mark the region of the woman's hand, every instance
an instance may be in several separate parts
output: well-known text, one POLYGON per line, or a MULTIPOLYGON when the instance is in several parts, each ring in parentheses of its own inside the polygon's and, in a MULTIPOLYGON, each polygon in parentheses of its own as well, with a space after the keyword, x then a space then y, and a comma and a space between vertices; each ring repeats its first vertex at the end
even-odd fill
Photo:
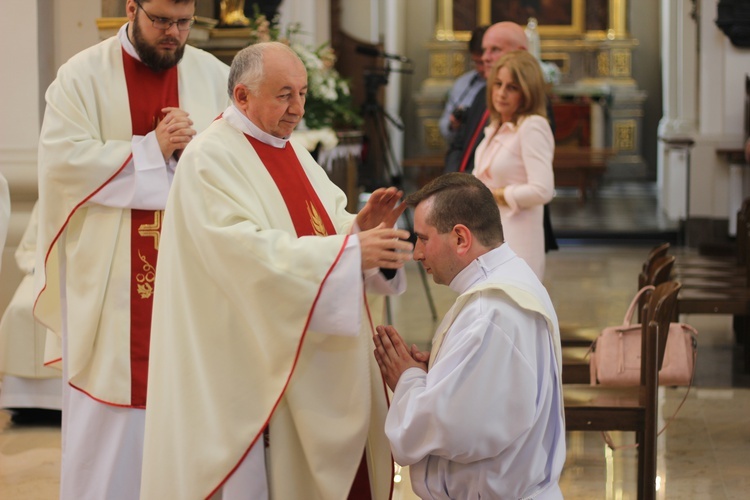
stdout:
POLYGON ((491 191, 495 200, 498 205, 507 205, 504 195, 504 188, 496 188, 491 191))

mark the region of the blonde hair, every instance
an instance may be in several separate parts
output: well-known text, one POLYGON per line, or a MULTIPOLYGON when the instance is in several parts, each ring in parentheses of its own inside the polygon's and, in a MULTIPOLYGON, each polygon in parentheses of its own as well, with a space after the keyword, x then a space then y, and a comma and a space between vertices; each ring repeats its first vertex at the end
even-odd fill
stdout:
POLYGON ((492 94, 498 75, 499 70, 503 67, 507 68, 514 82, 521 88, 522 100, 512 120, 516 124, 520 118, 531 115, 539 115, 547 119, 545 91, 546 87, 539 62, 532 54, 524 50, 520 50, 507 53, 497 60, 489 73, 490 77, 487 83, 487 107, 490 112, 491 121, 498 124, 502 123, 502 117, 492 104, 492 94))

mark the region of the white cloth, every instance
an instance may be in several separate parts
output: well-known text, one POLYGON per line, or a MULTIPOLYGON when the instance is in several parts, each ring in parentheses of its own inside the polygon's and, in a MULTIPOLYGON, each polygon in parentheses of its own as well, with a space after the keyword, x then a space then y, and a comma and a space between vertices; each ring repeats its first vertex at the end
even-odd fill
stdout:
POLYGON ((47 329, 33 318, 34 280, 33 276, 37 233, 38 212, 36 204, 32 210, 29 223, 23 234, 15 253, 16 264, 25 275, 17 288, 0 321, 0 377, 2 377, 2 389, 0 393, 0 408, 30 408, 61 409, 62 403, 61 370, 43 366, 47 329))
MULTIPOLYGON (((34 267, 38 222, 38 211, 36 203, 32 210, 30 219, 15 253, 16 264, 24 275, 0 321, 0 374, 5 382, 9 375, 32 380, 37 379, 60 378, 61 374, 60 370, 44 366, 44 352, 47 332, 46 328, 35 320, 33 315, 34 289, 34 267)), ((42 384, 40 398, 44 405, 39 407, 49 407, 50 401, 47 386, 42 384)), ((57 388, 57 410, 61 397, 60 381, 55 384, 57 388)), ((32 393, 25 399, 29 404, 35 399, 32 393)), ((8 392, 8 385, 4 382, 3 393, 8 392)), ((33 388, 33 384, 29 383, 23 387, 33 388)))
POLYGON ((504 188, 505 204, 499 205, 505 241, 510 244, 516 253, 527 262, 542 281, 545 268, 545 252, 543 218, 543 205, 552 200, 554 193, 554 175, 552 167, 555 144, 549 122, 539 115, 530 115, 520 120, 517 125, 507 122, 502 124, 496 134, 497 127, 493 124, 485 128, 485 137, 477 147, 474 162, 473 174, 491 189, 504 188))
POLYGON ((440 499, 492 498, 513 499, 527 498, 562 499, 558 482, 565 458, 565 429, 560 380, 559 333, 556 315, 546 291, 528 266, 506 244, 482 256, 459 273, 450 285, 453 290, 461 294, 437 330, 428 373, 414 367, 404 372, 396 387, 386 421, 386 430, 394 457, 399 464, 409 466, 412 488, 421 498, 440 499))
MULTIPOLYGON (((348 236, 356 216, 346 213, 346 197, 301 145, 264 134, 232 106, 188 146, 182 156, 168 203, 159 259, 153 317, 142 487, 142 499, 205 498, 222 488, 235 491, 236 481, 262 490, 267 476, 272 498, 345 499, 365 449, 376 500, 389 497, 393 467, 383 428, 386 410, 386 389, 371 352, 371 327, 363 310, 363 277, 356 236, 348 236), (276 148, 291 146, 338 234, 298 237, 281 194, 245 134, 276 148), (270 442, 265 465, 260 451, 265 425, 269 426, 270 442)), ((378 272, 372 279, 384 281, 378 272)))
POLYGON ((0 390, 0 408, 28 408, 58 410, 62 409, 62 385, 60 377, 54 378, 33 378, 21 377, 5 374, 2 380, 2 390, 0 390))
MULTIPOLYGON (((122 43, 129 43, 121 30, 120 37, 113 37, 78 54, 61 67, 57 78, 47 90, 47 105, 39 146, 40 180, 40 225, 37 257, 36 288, 39 294, 35 309, 36 316, 58 335, 62 332, 60 298, 67 293, 68 306, 76 313, 68 316, 71 346, 68 352, 70 382, 100 400, 121 405, 130 405, 130 354, 127 348, 130 328, 130 209, 99 199, 95 204, 90 199, 115 184, 127 192, 139 192, 141 187, 150 193, 148 200, 135 194, 132 208, 164 209, 169 186, 161 182, 158 195, 153 195, 154 169, 167 179, 168 166, 163 160, 160 169, 134 167, 135 176, 128 176, 127 170, 133 151, 129 103, 123 67, 122 43), (67 259, 68 274, 59 279, 59 258, 67 259), (65 232, 67 247, 60 247, 60 238, 65 232), (130 178, 130 185, 118 182, 123 176, 130 178)), ((178 68, 179 106, 189 113, 195 129, 200 132, 218 116, 227 105, 226 85, 228 67, 206 52, 187 46, 178 68)))
POLYGON ((0 269, 2 264, 2 255, 4 248, 7 235, 10 217, 10 211, 11 207, 9 190, 7 181, 4 176, 0 173, 0 269))
MULTIPOLYGON (((130 331, 130 214, 132 208, 159 210, 165 206, 174 164, 163 160, 152 132, 142 137, 133 137, 122 50, 137 56, 122 28, 117 35, 77 54, 64 64, 46 94, 47 104, 39 145, 40 218, 36 289, 39 294, 34 314, 62 339, 64 390, 61 498, 138 499, 144 410, 130 408, 130 353, 128 348, 130 331)), ((188 112, 197 132, 204 130, 227 105, 226 83, 229 68, 212 55, 188 45, 177 68, 179 107, 188 112)))

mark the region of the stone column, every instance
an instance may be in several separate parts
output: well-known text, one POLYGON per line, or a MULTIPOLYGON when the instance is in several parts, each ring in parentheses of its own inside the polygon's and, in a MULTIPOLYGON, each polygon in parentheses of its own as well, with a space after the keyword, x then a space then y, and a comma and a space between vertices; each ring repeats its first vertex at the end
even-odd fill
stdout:
POLYGON ((657 181, 666 215, 671 219, 686 219, 689 210, 688 203, 690 151, 696 131, 697 99, 697 26, 692 16, 694 4, 689 0, 661 0, 662 22, 662 41, 661 45, 662 61, 663 117, 658 127, 657 181))

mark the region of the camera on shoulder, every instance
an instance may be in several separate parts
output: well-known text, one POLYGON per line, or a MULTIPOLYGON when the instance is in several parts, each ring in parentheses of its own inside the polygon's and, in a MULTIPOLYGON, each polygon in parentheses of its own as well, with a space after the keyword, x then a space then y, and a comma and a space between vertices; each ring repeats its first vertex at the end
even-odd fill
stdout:
POLYGON ((466 108, 462 107, 457 107, 452 113, 455 120, 459 122, 463 123, 466 118, 467 112, 466 108))

